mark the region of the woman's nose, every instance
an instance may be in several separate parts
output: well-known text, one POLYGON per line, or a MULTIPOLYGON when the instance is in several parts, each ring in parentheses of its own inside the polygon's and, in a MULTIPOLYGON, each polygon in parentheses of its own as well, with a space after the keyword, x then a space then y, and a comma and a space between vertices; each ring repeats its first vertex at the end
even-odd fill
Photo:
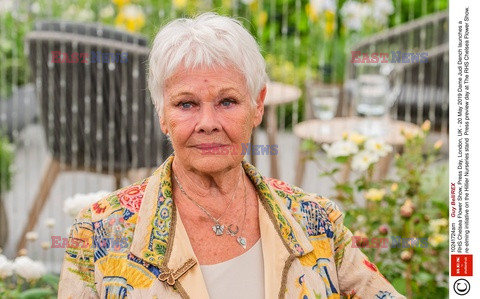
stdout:
POLYGON ((196 131, 202 133, 211 134, 211 133, 220 131, 220 125, 218 120, 218 116, 213 102, 206 102, 208 103, 203 103, 199 112, 199 119, 197 123, 196 131))

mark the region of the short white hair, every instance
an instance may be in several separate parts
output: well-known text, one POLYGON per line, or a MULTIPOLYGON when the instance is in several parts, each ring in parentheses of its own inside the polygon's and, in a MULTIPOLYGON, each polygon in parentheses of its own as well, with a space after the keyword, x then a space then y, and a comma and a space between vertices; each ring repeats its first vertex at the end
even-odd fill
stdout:
POLYGON ((232 18, 211 13, 205 13, 191 19, 185 18, 177 19, 169 23, 158 32, 153 43, 149 59, 149 69, 148 84, 153 103, 160 116, 163 112, 163 95, 165 83, 180 66, 190 69, 201 67, 235 67, 237 71, 244 75, 253 106, 255 104, 256 98, 268 80, 265 68, 265 61, 260 52, 259 46, 253 37, 242 25, 239 21, 232 18))

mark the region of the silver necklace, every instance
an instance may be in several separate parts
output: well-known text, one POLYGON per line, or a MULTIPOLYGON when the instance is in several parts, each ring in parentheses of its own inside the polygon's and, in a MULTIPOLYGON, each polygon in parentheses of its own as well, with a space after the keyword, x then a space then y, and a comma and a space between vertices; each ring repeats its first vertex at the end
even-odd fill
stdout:
MULTIPOLYGON (((231 205, 235 196, 236 191, 240 182, 240 179, 238 182, 235 188, 232 198, 231 198, 229 203, 226 208, 223 212, 217 219, 212 216, 210 212, 209 212, 201 205, 188 195, 185 191, 182 185, 179 181, 175 174, 173 174, 175 180, 179 186, 179 188, 184 195, 190 200, 209 217, 214 223, 213 227, 212 225, 212 230, 213 230, 216 236, 221 236, 224 232, 225 226, 220 223, 220 219, 224 216, 231 205)), ((230 233, 231 230, 229 228, 233 225, 229 225, 227 229, 230 233)))
MULTIPOLYGON (((243 231, 245 226, 246 214, 247 209, 246 200, 246 186, 244 178, 244 175, 242 175, 242 179, 244 187, 244 213, 241 227, 239 236, 236 239, 237 243, 241 246, 242 246, 245 251, 247 244, 246 238, 243 236, 243 231)), ((239 229, 237 225, 230 224, 227 229, 227 234, 232 236, 235 237, 239 231, 239 229), (233 229, 233 226, 235 226, 235 229, 233 229)))

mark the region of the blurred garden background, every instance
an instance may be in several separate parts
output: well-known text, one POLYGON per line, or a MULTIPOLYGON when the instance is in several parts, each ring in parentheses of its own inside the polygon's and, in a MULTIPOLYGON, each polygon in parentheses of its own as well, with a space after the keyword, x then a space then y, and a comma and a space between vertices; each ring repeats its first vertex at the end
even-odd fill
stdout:
POLYGON ((160 0, 87 0, 71 1, 49 0, 0 0, 0 249, 0 298, 14 298, 30 293, 39 298, 54 297, 64 249, 52 247, 52 236, 68 237, 69 226, 77 212, 110 191, 140 179, 161 163, 170 150, 158 127, 145 82, 149 46, 159 28, 174 18, 194 15, 207 11, 237 17, 256 38, 266 59, 270 80, 276 83, 264 122, 255 133, 256 144, 278 144, 278 156, 247 156, 265 176, 273 176, 337 201, 344 211, 346 224, 359 238, 408 238, 402 246, 384 248, 361 241, 357 243, 399 291, 411 298, 446 298, 448 294, 448 213, 446 184, 448 177, 448 2, 444 0, 160 0), (66 53, 95 51, 128 53, 129 61, 126 65, 108 63, 53 63, 51 51, 66 53), (373 61, 374 53, 388 53, 388 62, 373 61), (398 52, 414 54, 401 61, 393 61, 398 52), (352 63, 352 50, 362 54, 358 63, 352 63))

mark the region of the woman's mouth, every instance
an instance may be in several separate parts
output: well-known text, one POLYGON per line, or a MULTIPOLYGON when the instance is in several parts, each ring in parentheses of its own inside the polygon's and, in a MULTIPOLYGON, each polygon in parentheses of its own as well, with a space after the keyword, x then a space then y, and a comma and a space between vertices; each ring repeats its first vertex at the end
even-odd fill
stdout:
POLYGON ((202 150, 211 150, 221 148, 227 146, 222 144, 216 143, 202 143, 194 146, 196 148, 202 150))

